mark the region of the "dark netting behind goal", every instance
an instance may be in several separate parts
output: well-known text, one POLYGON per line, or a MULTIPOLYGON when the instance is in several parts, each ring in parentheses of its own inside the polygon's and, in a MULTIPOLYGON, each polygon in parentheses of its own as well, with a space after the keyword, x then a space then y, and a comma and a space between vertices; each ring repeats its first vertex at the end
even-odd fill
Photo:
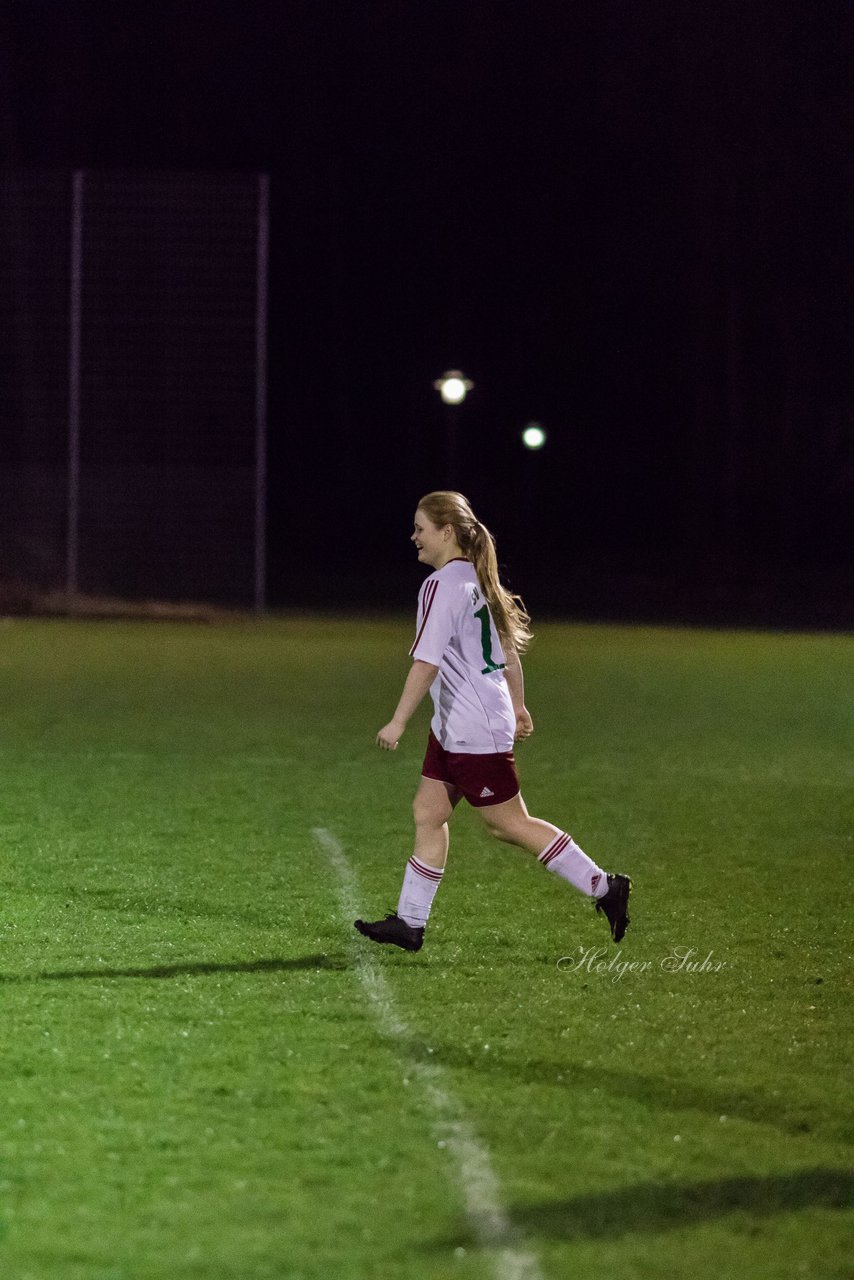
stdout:
POLYGON ((3 449, 0 529, 6 573, 47 586, 70 586, 84 593, 143 598, 202 600, 243 605, 258 602, 263 456, 263 311, 266 181, 255 175, 88 173, 5 177, 3 181, 3 275, 13 286, 1 302, 3 331, 13 339, 3 359, 2 426, 14 448, 3 449))
POLYGON ((68 302, 69 176, 60 174, 29 171, 2 175, 0 190, 0 583, 12 579, 41 588, 62 585, 65 559, 68 356, 68 302))

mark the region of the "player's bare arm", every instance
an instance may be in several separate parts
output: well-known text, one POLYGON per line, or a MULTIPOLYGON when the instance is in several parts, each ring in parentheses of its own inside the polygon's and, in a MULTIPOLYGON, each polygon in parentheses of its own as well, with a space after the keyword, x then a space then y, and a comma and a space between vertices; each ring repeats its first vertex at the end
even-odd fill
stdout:
POLYGON ((514 740, 518 741, 528 737, 533 731, 533 723, 532 718, 525 705, 524 694, 524 679, 521 662, 518 653, 507 645, 508 651, 506 655, 505 676, 513 708, 516 718, 516 725, 514 740))
POLYGON ((391 721, 377 733, 376 743, 382 750, 395 750, 410 718, 429 690, 438 673, 438 666, 415 659, 409 672, 397 707, 391 721))

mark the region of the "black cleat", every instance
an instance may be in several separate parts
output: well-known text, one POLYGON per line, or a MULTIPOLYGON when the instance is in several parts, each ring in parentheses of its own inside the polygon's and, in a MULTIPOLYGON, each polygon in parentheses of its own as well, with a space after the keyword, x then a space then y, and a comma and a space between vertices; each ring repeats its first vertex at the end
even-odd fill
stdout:
POLYGON ((395 913, 389 913, 382 921, 366 922, 359 919, 354 922, 354 927, 362 934, 377 943, 395 945, 405 950, 415 952, 421 949, 423 943, 424 927, 410 926, 395 913))
POLYGON ((628 876, 620 874, 607 874, 608 888, 605 895, 595 901, 596 912, 603 912, 608 920, 613 940, 618 943, 622 940, 630 921, 628 913, 628 903, 633 881, 628 876))

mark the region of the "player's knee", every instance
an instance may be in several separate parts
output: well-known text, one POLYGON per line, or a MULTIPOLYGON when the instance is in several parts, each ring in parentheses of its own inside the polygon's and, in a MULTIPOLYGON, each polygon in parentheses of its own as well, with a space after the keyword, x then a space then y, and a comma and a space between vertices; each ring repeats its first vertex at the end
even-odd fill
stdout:
POLYGON ((413 817, 416 827, 429 828, 440 828, 446 820, 446 812, 434 804, 416 798, 412 803, 413 817))
POLYGON ((508 843, 516 843, 511 825, 490 815, 489 810, 481 810, 487 831, 492 837, 508 843))

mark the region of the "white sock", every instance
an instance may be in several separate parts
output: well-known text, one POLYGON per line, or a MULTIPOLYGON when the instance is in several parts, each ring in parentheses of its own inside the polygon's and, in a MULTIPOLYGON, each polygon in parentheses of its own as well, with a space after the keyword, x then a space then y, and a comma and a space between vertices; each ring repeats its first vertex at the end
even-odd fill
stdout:
POLYGON ((413 927, 422 927, 426 925, 435 895, 443 876, 443 869, 432 867, 420 861, 413 855, 408 861, 396 914, 409 925, 413 927))
POLYGON ((555 838, 538 856, 538 860, 546 867, 568 881, 583 893, 595 898, 603 897, 608 887, 607 874, 587 856, 567 833, 559 833, 555 838))

